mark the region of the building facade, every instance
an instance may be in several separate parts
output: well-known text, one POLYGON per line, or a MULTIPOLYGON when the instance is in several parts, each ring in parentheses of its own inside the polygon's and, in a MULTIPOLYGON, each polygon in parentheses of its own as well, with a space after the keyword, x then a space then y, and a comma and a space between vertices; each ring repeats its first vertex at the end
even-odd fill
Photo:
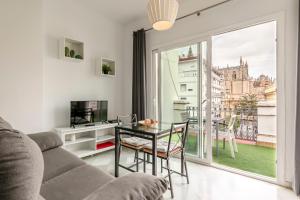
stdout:
POLYGON ((249 76, 249 67, 247 62, 240 58, 240 66, 233 66, 229 67, 229 66, 222 68, 219 67, 217 68, 223 80, 221 84, 223 89, 224 87, 222 102, 223 108, 226 110, 231 110, 235 109, 238 104, 239 104, 241 99, 245 96, 250 95, 255 95, 257 100, 258 101, 262 101, 266 99, 265 90, 273 85, 274 85, 275 81, 271 78, 265 75, 261 75, 256 79, 249 76))
MULTIPOLYGON (((178 65, 179 81, 178 79, 179 87, 179 96, 181 100, 185 100, 189 103, 188 106, 197 108, 199 103, 201 104, 202 108, 204 108, 206 104, 207 100, 207 77, 206 62, 207 61, 203 60, 203 65, 201 74, 202 86, 201 90, 202 98, 202 102, 198 102, 198 78, 199 74, 198 63, 198 59, 196 55, 192 51, 190 47, 188 55, 181 55, 178 61, 178 65)), ((222 83, 223 81, 221 77, 221 73, 217 69, 213 68, 212 73, 212 78, 211 76, 212 84, 211 86, 212 90, 212 107, 213 115, 220 115, 216 112, 221 109, 221 105, 223 92, 222 83)))

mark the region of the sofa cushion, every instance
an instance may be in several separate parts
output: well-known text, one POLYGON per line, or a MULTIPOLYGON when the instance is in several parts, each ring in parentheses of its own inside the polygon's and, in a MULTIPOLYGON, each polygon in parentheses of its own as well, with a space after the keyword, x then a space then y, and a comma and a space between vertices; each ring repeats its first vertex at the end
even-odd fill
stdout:
POLYGON ((67 151, 60 148, 56 148, 43 152, 45 169, 44 170, 44 175, 43 182, 47 181, 68 171, 75 168, 85 164, 85 162, 75 156, 67 151))
POLYGON ((40 186, 42 182, 44 163, 41 151, 35 142, 31 140, 28 136, 21 133, 15 130, 9 130, 1 129, 0 132, 0 199, 11 200, 35 200, 39 199, 40 186))
POLYGON ((98 199, 105 200, 136 200, 134 199, 143 200, 157 200, 162 199, 162 195, 167 189, 168 184, 165 179, 150 175, 142 173, 132 173, 119 178, 112 181, 100 188, 93 193, 88 196, 83 200, 100 200, 98 199))
POLYGON ((10 130, 13 129, 11 125, 6 121, 2 118, 0 116, 0 129, 6 129, 10 130))
POLYGON ((51 179, 46 182, 42 184, 41 191, 41 195, 47 200, 81 200, 90 194, 103 185, 109 182, 115 178, 109 175, 94 167, 87 165, 83 165, 73 169, 61 175, 51 179))
POLYGON ((42 152, 59 147, 63 145, 63 143, 61 139, 56 133, 50 132, 44 132, 42 133, 31 134, 29 135, 28 136, 37 143, 40 148, 42 152))

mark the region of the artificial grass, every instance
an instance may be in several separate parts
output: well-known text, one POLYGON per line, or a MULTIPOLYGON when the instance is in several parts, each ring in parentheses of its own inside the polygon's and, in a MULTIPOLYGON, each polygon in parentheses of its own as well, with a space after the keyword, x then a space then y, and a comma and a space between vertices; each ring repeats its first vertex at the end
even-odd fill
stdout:
MULTIPOLYGON (((219 140, 219 157, 216 156, 216 151, 215 142, 214 140, 213 149, 213 162, 230 167, 238 169, 245 171, 254 173, 270 177, 276 177, 276 150, 272 148, 263 147, 254 145, 244 144, 237 144, 238 148, 238 153, 235 154, 235 159, 231 158, 230 148, 228 142, 225 143, 225 149, 223 149, 223 142, 219 140)), ((188 154, 197 155, 197 145, 198 147, 197 137, 194 135, 188 135, 186 146, 186 151, 188 154)), ((171 139, 174 141, 179 140, 176 136, 171 139)))
POLYGON ((197 153, 197 148, 198 144, 197 137, 193 135, 188 135, 187 139, 186 148, 186 153, 194 155, 198 154, 197 153))
MULTIPOLYGON (((194 155, 198 154, 197 153, 197 145, 198 147, 197 137, 194 135, 188 135, 188 137, 186 143, 186 153, 194 155)), ((176 142, 180 139, 179 138, 175 133, 172 137, 172 141, 175 142, 176 142)), ((168 135, 167 137, 164 137, 165 142, 166 141, 170 140, 169 139, 168 135)))
POLYGON ((219 155, 220 156, 216 157, 216 146, 213 147, 213 161, 216 163, 227 166, 250 172, 256 173, 262 175, 270 177, 276 177, 276 156, 275 158, 276 153, 275 149, 271 148, 257 146, 255 145, 241 144, 237 144, 239 152, 235 154, 235 159, 232 158, 230 152, 229 144, 226 141, 225 149, 223 149, 222 141, 219 141, 219 155))
MULTIPOLYGON (((223 149, 223 142, 219 140, 219 157, 216 156, 216 151, 215 142, 214 140, 213 153, 213 162, 230 167, 258 174, 270 177, 276 177, 276 150, 272 148, 262 147, 254 145, 244 144, 237 144, 239 152, 235 154, 235 159, 231 158, 230 148, 228 142, 225 143, 225 149, 223 149)), ((196 136, 189 135, 187 142, 186 152, 193 155, 197 155, 197 141, 196 136)))

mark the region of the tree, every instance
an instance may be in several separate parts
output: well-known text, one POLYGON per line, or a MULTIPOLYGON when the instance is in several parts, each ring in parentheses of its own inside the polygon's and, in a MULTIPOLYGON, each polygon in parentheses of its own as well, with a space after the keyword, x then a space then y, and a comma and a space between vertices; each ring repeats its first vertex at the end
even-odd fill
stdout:
POLYGON ((242 96, 238 105, 238 111, 243 113, 247 112, 248 115, 254 115, 256 113, 257 107, 257 96, 253 94, 247 94, 249 95, 242 96))

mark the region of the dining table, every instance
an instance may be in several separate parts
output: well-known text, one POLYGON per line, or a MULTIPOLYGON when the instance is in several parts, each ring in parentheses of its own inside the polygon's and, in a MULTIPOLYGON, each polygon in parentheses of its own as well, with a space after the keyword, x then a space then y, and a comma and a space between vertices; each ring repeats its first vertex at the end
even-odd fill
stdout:
POLYGON ((124 135, 141 138, 151 141, 152 145, 152 175, 156 176, 157 174, 157 143, 158 139, 159 139, 166 136, 170 133, 171 127, 171 123, 161 122, 157 122, 157 123, 150 126, 142 124, 138 122, 136 123, 125 124, 117 125, 115 128, 115 177, 119 177, 119 169, 120 165, 122 167, 119 162, 119 155, 118 157, 121 147, 120 143, 122 135, 124 135))

